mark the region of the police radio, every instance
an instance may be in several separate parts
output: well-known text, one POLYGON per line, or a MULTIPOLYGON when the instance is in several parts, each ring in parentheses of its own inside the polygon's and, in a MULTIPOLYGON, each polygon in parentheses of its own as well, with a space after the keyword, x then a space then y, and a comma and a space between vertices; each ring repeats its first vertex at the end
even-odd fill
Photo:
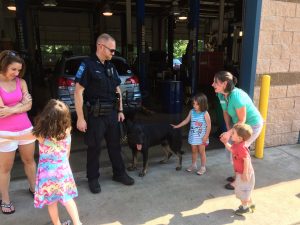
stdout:
POLYGON ((113 68, 108 68, 106 71, 107 76, 110 78, 114 77, 113 76, 113 68))

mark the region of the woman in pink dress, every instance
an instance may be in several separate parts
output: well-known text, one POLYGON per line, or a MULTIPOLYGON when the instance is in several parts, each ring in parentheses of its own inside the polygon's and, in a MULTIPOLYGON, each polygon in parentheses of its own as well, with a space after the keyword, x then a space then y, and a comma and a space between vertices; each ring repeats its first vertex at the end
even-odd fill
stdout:
MULTIPOLYGON (((17 136, 21 134, 31 133, 32 125, 27 115, 27 111, 31 110, 32 102, 31 97, 28 91, 26 83, 23 79, 21 79, 25 71, 25 64, 23 59, 14 52, 9 50, 5 50, 0 53, 0 135, 13 135, 17 136)), ((15 209, 10 200, 9 193, 9 187, 11 170, 13 166, 16 151, 18 148, 22 160, 24 164, 24 168, 29 182, 29 190, 32 196, 34 192, 36 165, 34 160, 35 140, 6 140, 0 139, 0 170, 1 210, 3 214, 11 214, 15 212, 15 209)))

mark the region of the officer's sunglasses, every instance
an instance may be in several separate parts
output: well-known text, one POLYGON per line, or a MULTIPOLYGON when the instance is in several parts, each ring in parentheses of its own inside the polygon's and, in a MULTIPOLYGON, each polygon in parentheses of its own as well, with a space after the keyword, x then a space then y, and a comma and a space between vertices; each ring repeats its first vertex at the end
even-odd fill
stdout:
POLYGON ((117 51, 115 49, 111 49, 105 45, 104 44, 100 44, 103 46, 107 49, 113 54, 117 51))

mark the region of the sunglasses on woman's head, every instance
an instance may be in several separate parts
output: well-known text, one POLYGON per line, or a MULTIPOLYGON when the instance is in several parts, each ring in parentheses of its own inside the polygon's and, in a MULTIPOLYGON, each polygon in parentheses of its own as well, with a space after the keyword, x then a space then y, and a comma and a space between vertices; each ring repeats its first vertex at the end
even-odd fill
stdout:
POLYGON ((6 55, 6 56, 11 57, 20 57, 18 53, 14 51, 10 50, 9 49, 6 55))
POLYGON ((20 57, 17 52, 10 50, 4 50, 6 51, 2 51, 6 53, 2 55, 1 62, 4 58, 8 58, 6 57, 11 58, 20 57))

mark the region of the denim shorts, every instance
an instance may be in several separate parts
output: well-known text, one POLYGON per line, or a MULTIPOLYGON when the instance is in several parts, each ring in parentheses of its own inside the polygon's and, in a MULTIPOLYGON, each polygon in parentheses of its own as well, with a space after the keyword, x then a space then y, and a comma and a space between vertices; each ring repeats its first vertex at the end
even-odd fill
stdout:
MULTIPOLYGON (((0 138, 0 152, 11 152, 16 151, 19 145, 26 145, 35 142, 35 140, 11 140, 0 138)), ((9 131, 0 131, 0 135, 11 136, 19 136, 24 134, 29 133, 32 131, 33 127, 32 127, 25 129, 25 130, 13 132, 9 131)))

